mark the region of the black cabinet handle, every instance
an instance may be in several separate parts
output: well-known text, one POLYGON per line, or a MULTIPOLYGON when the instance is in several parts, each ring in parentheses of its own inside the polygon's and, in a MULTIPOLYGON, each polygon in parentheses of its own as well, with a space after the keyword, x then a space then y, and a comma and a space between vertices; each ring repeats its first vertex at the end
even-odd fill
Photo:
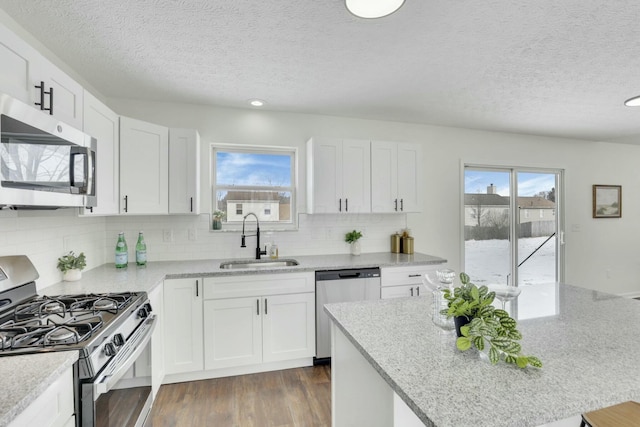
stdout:
POLYGON ((40 107, 40 110, 44 110, 44 102, 45 88, 44 81, 41 81, 39 85, 35 85, 35 88, 39 89, 40 95, 40 102, 36 102, 34 103, 35 105, 40 107))
POLYGON ((50 87, 48 92, 44 92, 45 94, 49 94, 49 108, 44 108, 44 110, 48 110, 50 115, 53 115, 53 106, 54 102, 53 97, 53 87, 50 87))
POLYGON ((414 296, 414 288, 412 287, 411 286, 410 291, 411 296, 414 296))
POLYGON ((342 210, 342 200, 340 197, 339 202, 339 212, 343 211, 342 210))
POLYGON ((193 212, 193 197, 191 197, 190 200, 190 212, 193 212))
POLYGON ((346 198, 345 201, 345 212, 348 212, 348 198, 346 198))
POLYGON ((196 297, 200 296, 199 295, 199 280, 196 280, 196 297))
POLYGON ((420 290, 419 285, 417 288, 416 286, 417 296, 420 296, 420 290))
POLYGON ((126 194, 124 197, 125 206, 124 207, 124 212, 127 213, 128 211, 128 197, 126 194))
POLYGON ((265 315, 269 314, 268 313, 268 300, 269 299, 265 298, 265 315))
POLYGON ((259 309, 259 299, 256 300, 257 315, 259 315, 260 314, 259 309))
POLYGON ((398 211, 398 199, 395 199, 394 203, 395 205, 394 210, 397 211, 398 211))
POLYGON ((409 275, 407 276, 409 277, 421 277, 421 274, 411 274, 409 275))
POLYGON ((403 211, 403 199, 400 200, 400 206, 401 204, 400 210, 403 211))

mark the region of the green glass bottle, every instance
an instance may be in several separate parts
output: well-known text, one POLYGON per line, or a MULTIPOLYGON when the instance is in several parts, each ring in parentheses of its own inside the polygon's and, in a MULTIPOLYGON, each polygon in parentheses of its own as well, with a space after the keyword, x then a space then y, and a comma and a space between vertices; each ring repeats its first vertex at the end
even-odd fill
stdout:
POLYGON ((126 241, 124 236, 124 232, 119 232, 118 239, 115 250, 115 268, 126 268, 128 264, 128 249, 126 241))
POLYGON ((136 264, 139 266, 145 266, 147 262, 146 245, 142 231, 140 231, 139 234, 136 246, 136 264))

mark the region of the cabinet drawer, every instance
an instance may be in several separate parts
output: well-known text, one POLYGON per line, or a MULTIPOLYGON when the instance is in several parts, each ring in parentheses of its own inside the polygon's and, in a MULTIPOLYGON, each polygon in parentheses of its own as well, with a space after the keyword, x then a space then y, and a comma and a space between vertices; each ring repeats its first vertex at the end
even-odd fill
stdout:
POLYGON ((401 267, 386 267, 381 269, 381 287, 390 286, 413 285, 422 285, 422 277, 427 273, 434 273, 437 269, 444 268, 444 265, 419 265, 421 266, 401 267))
POLYGON ((231 298, 253 296, 264 296, 282 294, 313 292, 315 291, 315 276, 313 272, 306 272, 304 273, 294 273, 249 275, 217 277, 205 278, 203 283, 204 291, 204 299, 210 299, 231 298))

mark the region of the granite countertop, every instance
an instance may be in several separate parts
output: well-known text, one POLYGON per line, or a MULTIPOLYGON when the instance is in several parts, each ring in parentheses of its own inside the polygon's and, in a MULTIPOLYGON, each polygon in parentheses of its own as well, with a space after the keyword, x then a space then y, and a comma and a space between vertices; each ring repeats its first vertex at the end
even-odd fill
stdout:
POLYGON ((544 287, 525 286, 518 300, 523 353, 540 357, 544 365, 542 369, 531 368, 519 369, 503 363, 492 365, 479 357, 477 351, 459 352, 455 347, 455 335, 438 330, 429 317, 431 296, 327 305, 325 309, 338 326, 381 376, 427 426, 448 427, 482 426, 503 427, 536 426, 629 400, 640 401, 640 342, 637 338, 637 326, 640 320, 640 301, 628 299, 563 284, 544 287))
POLYGON ((296 259, 300 265, 283 267, 223 270, 219 266, 221 262, 236 261, 240 259, 222 259, 183 261, 149 262, 146 267, 137 267, 133 262, 125 269, 116 269, 113 264, 105 264, 99 267, 83 272, 82 280, 75 282, 60 282, 39 291, 40 294, 51 295, 97 292, 112 292, 145 291, 149 292, 162 283, 164 279, 209 277, 254 274, 285 273, 338 269, 397 266, 424 265, 445 263, 446 259, 418 253, 412 255, 388 253, 366 253, 359 256, 344 254, 304 256, 299 256, 281 259, 296 259))
POLYGON ((21 413, 56 380, 63 374, 65 370, 73 365, 78 358, 78 351, 69 351, 67 352, 58 352, 2 357, 0 364, 0 377, 5 379, 3 391, 0 395, 0 426, 6 426, 21 413))

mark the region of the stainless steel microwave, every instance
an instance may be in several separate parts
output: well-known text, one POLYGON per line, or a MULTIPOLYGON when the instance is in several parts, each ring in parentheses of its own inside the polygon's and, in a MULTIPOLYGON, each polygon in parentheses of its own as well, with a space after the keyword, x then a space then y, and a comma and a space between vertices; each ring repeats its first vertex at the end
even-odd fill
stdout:
POLYGON ((96 207, 96 159, 97 143, 96 139, 28 105, 5 94, 0 93, 0 207, 27 208, 96 207))

